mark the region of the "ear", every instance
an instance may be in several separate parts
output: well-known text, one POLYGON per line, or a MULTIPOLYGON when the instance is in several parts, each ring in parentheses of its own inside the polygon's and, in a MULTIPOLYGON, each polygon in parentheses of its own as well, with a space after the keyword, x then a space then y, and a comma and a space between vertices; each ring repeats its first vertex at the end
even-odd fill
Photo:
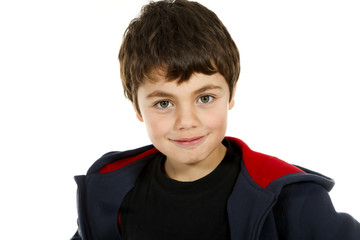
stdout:
POLYGON ((143 117, 142 117, 140 112, 138 110, 135 103, 133 101, 132 104, 134 110, 136 114, 137 119, 141 122, 144 122, 143 117))
POLYGON ((234 97, 235 99, 236 88, 236 84, 233 89, 232 96, 232 97, 229 103, 228 108, 230 111, 234 106, 235 102, 234 97))
POLYGON ((228 111, 229 109, 230 111, 233 107, 235 103, 234 98, 232 98, 229 103, 228 111))
POLYGON ((141 122, 144 122, 143 118, 142 118, 141 114, 136 111, 136 115, 137 119, 141 122))

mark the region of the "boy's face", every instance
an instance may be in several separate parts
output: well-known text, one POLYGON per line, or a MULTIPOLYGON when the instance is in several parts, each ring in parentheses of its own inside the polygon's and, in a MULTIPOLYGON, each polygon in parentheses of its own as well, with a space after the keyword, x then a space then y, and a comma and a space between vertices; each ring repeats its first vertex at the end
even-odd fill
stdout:
POLYGON ((152 78, 157 81, 146 81, 138 88, 138 102, 141 113, 137 113, 137 118, 145 123, 150 139, 155 147, 167 157, 166 161, 175 165, 192 165, 209 161, 213 161, 217 158, 223 157, 221 149, 224 148, 221 143, 225 135, 227 124, 227 112, 234 106, 234 100, 229 101, 229 90, 227 82, 222 75, 218 73, 211 75, 207 75, 199 73, 193 74, 188 81, 178 85, 177 81, 167 81, 160 72, 152 75, 152 78))

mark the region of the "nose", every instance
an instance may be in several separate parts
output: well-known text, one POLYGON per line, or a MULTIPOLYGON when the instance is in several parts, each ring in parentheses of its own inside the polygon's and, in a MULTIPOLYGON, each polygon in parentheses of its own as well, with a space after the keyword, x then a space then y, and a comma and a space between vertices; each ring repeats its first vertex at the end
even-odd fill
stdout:
POLYGON ((178 107, 176 110, 176 123, 175 125, 176 129, 181 130, 183 130, 195 128, 199 126, 200 122, 198 115, 195 108, 191 106, 186 105, 184 106, 178 107))

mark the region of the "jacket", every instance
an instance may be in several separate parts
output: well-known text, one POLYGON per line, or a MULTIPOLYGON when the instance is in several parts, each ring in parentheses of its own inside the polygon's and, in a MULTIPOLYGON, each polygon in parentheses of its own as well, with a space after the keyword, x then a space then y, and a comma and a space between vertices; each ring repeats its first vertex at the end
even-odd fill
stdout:
MULTIPOLYGON (((228 199, 228 216, 232 240, 244 240, 285 239, 289 240, 322 239, 360 240, 360 224, 348 214, 336 212, 328 194, 334 185, 333 180, 315 172, 289 164, 275 157, 253 151, 241 140, 229 137, 227 139, 239 146, 242 151, 242 166, 233 190, 228 199)), ((74 176, 78 187, 77 197, 78 215, 78 230, 71 240, 94 240, 102 239, 111 240, 121 240, 121 235, 119 228, 119 211, 123 198, 134 186, 139 174, 148 161, 159 153, 155 147, 150 145, 138 149, 121 152, 111 152, 104 155, 91 166, 86 175, 74 176)))

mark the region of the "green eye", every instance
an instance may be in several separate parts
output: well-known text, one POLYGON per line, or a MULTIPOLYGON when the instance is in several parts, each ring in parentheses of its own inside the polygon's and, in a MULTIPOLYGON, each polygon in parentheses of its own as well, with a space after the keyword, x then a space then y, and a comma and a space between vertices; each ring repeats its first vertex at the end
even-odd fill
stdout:
POLYGON ((160 102, 159 102, 155 105, 159 108, 167 108, 173 105, 168 101, 162 101, 160 102))
POLYGON ((209 95, 204 95, 206 96, 201 96, 198 101, 198 102, 205 103, 211 102, 213 99, 213 97, 209 95))

